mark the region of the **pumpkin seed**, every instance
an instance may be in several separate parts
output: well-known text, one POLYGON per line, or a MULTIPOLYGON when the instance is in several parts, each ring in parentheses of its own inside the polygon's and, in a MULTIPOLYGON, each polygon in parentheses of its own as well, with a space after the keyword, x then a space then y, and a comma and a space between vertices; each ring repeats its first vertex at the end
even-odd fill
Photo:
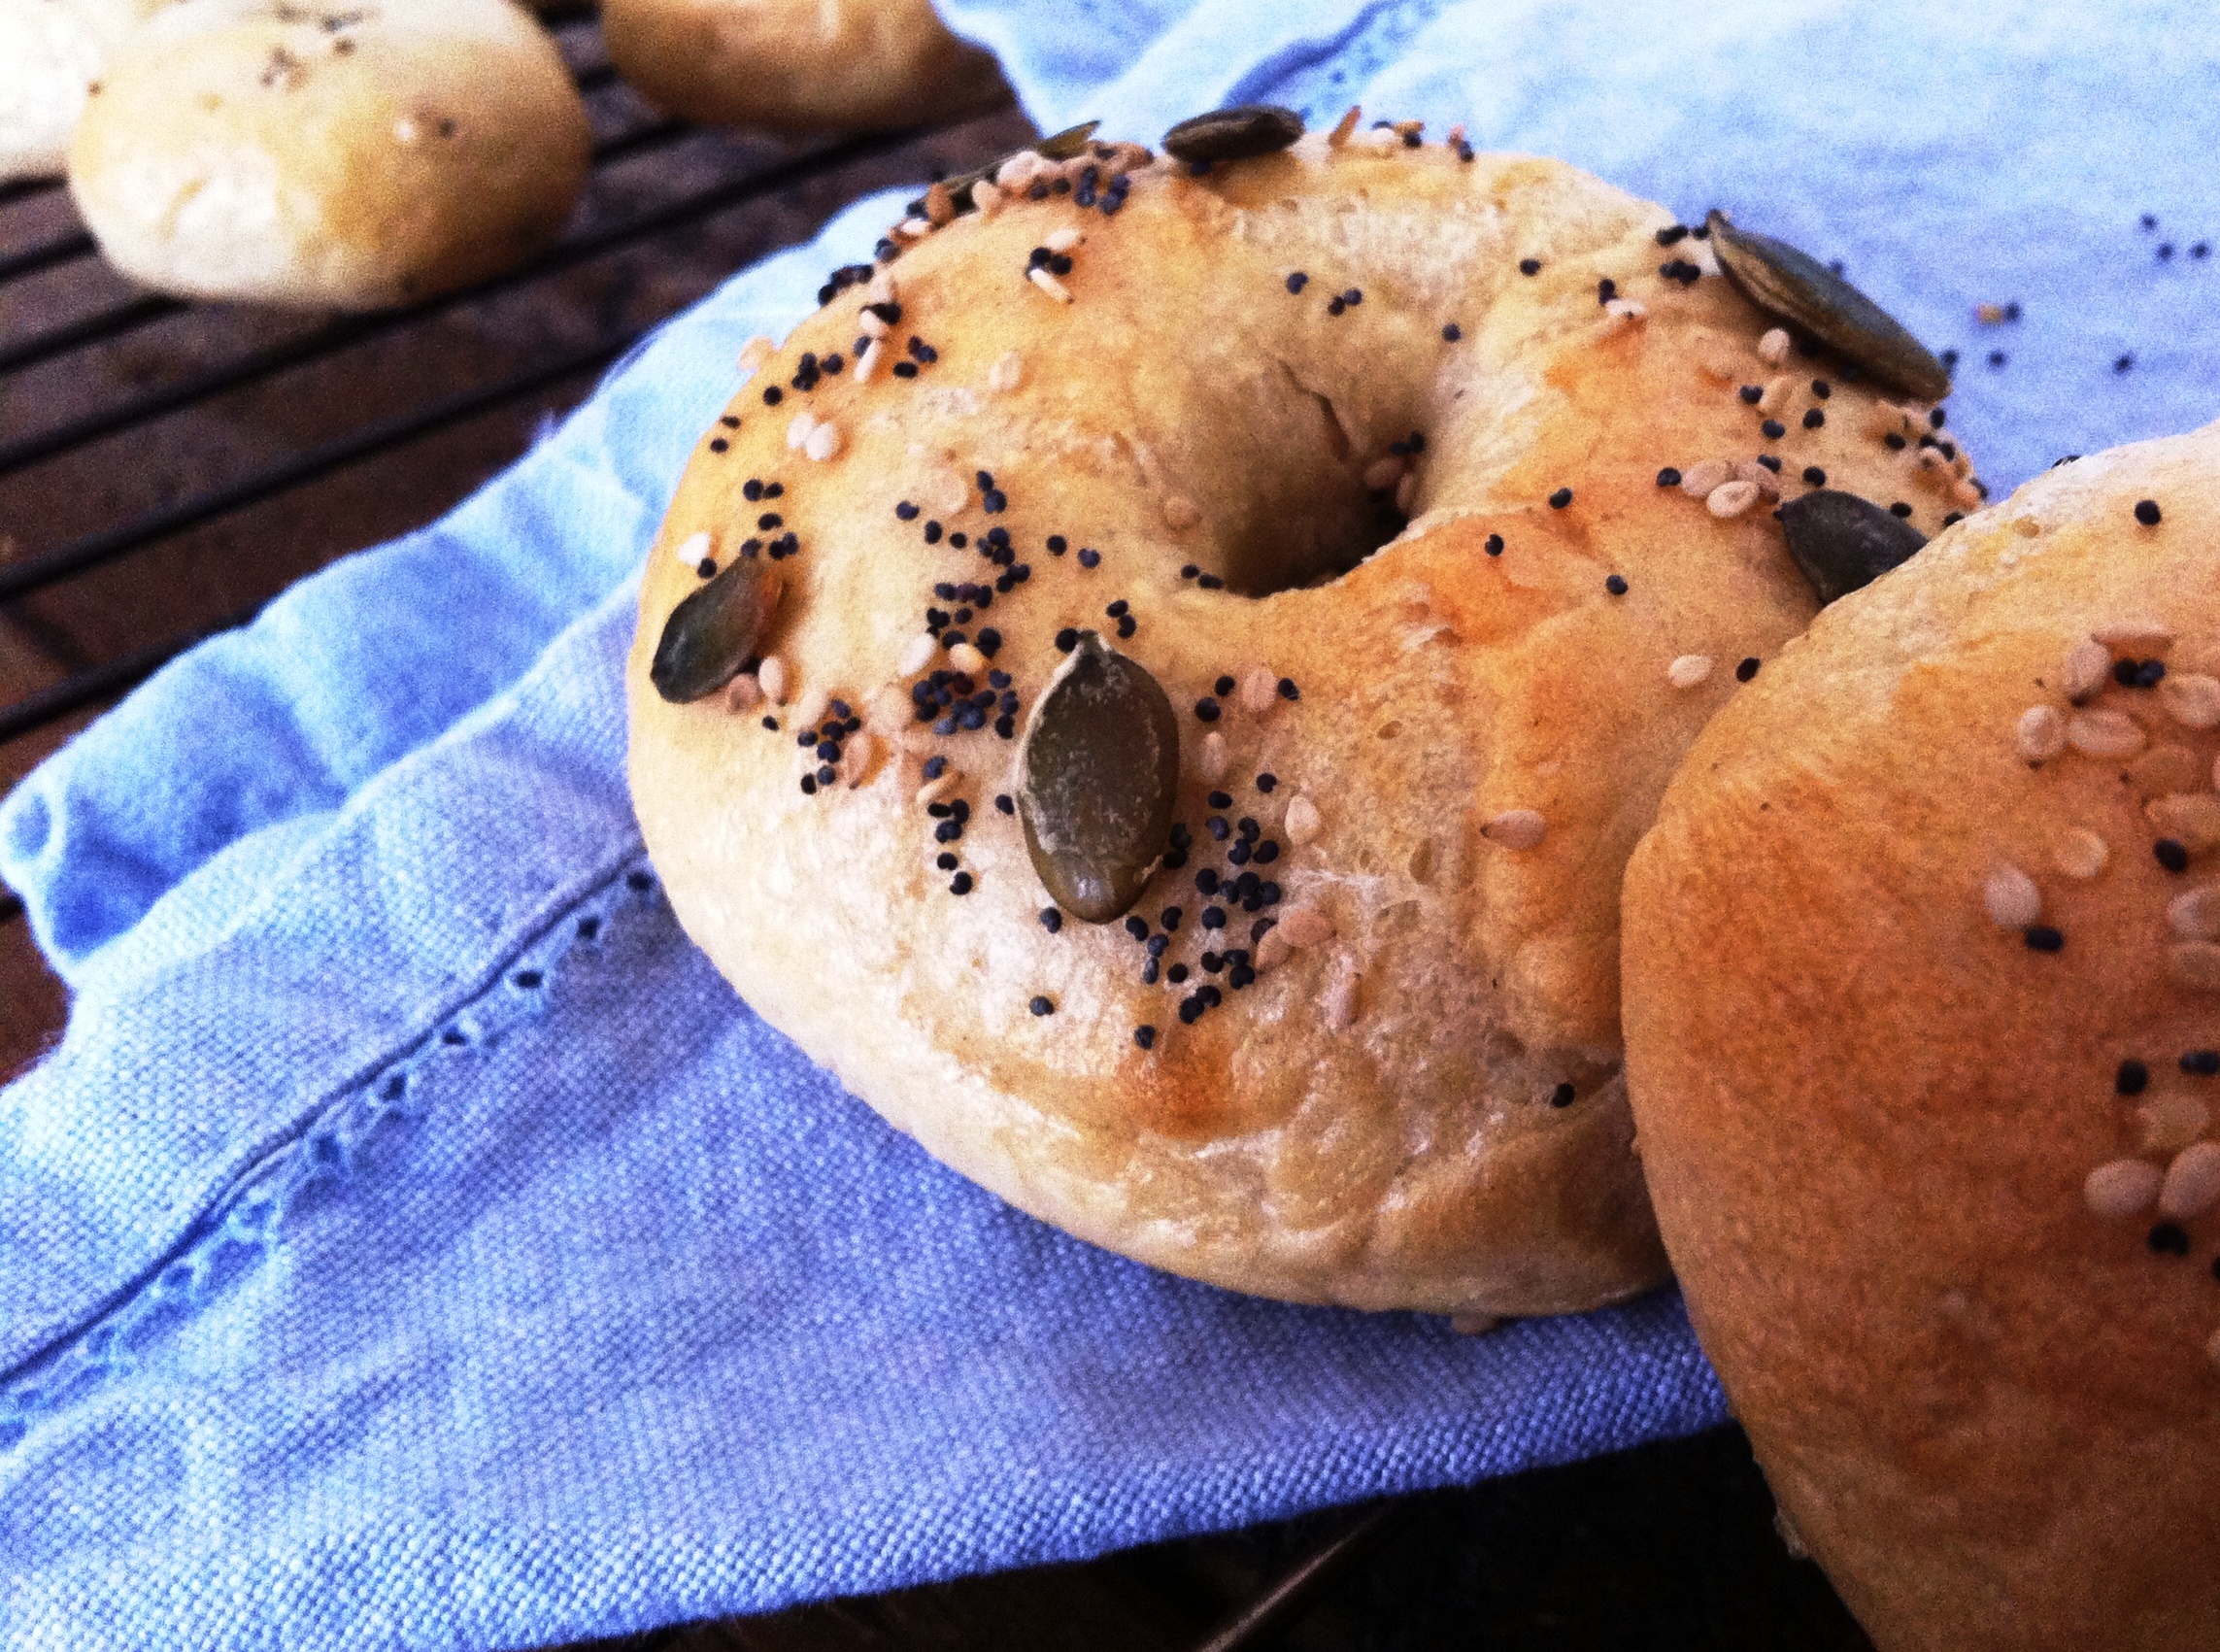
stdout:
POLYGON ((1706 226, 1723 272, 1738 292, 1759 308, 1800 328, 1889 387, 1927 401, 1940 401, 1950 393, 1950 376, 1939 360, 1893 318, 1840 276, 1786 242, 1735 228, 1725 214, 1715 209, 1707 216, 1706 226))
POLYGON ((1778 512, 1790 554, 1824 606, 1861 588, 1908 559, 1928 542, 1911 524, 1868 500, 1846 491, 1821 489, 1784 504, 1778 512))
POLYGON ((689 704, 725 687, 750 659, 784 592, 780 576, 756 559, 737 559, 679 603, 666 620, 650 669, 651 682, 665 701, 689 704))
MULTIPOLYGON (((1040 140, 1026 149, 1050 160, 1060 161, 1075 157, 1084 152, 1093 134, 1100 124, 1099 120, 1090 120, 1040 140)), ((1006 162, 1025 151, 1021 150, 982 167, 944 181, 956 212, 962 213, 972 211, 975 205, 972 194, 973 185, 995 175, 1006 162)), ((923 196, 907 210, 923 217, 923 196)))
POLYGON ((1178 725, 1169 699, 1152 674, 1086 629, 1034 703, 1024 730, 1018 758, 1017 802, 1030 860, 1042 884, 1059 907, 1085 922, 1102 924, 1120 917, 1138 900, 1162 857, 1170 830, 1179 772, 1178 725))
POLYGON ((1304 134, 1304 123, 1299 113, 1275 105, 1247 105, 1216 111, 1179 122, 1164 135, 1163 148, 1176 158, 1193 163, 1234 160, 1268 154, 1290 147, 1304 134))

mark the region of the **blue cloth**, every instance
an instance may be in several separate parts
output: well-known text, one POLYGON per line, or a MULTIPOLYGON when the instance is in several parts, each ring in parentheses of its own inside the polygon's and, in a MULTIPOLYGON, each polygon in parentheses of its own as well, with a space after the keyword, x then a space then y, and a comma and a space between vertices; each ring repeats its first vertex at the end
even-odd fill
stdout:
MULTIPOLYGON (((929 1163, 754 1018, 683 940, 642 859, 622 789, 620 670, 635 566, 693 439, 730 390, 739 344, 799 319, 824 267, 863 255, 891 209, 885 198, 842 216, 810 250, 767 261, 658 334, 547 442, 443 523, 306 581, 252 626, 181 659, 36 773, 0 810, 0 865, 76 996, 65 1044, 0 1103, 0 1646, 483 1647, 558 1640, 1102 1549, 1569 1458, 1715 1422, 1721 1397, 1669 1293, 1614 1311, 1458 1339, 1437 1322, 1271 1305, 1151 1272, 1050 1231, 929 1163)), ((1040 125, 1101 114, 1108 133, 1153 140, 1170 118, 1232 98, 1463 121, 1477 144, 1561 153, 1694 217, 1712 203, 1833 258, 1930 341, 1966 351, 1952 420, 2000 487, 2072 452, 2203 422, 2215 413, 2220 275, 2192 247, 2220 224, 2209 162, 2220 121, 2203 11, 2168 3, 1889 14, 1838 0, 1698 9, 1293 0, 1089 7, 966 0, 949 17, 1001 53, 1040 125), (2023 320, 1978 328, 1971 305, 2010 298, 2023 320)))

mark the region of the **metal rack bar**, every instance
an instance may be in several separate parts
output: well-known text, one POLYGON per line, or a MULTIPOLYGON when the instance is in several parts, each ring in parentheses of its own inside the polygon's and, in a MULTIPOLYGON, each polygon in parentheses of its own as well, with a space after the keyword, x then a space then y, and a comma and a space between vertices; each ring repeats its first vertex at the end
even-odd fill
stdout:
POLYGON ((1261 1652, 1316 1606, 1322 1595, 1409 1509, 1406 1503, 1389 1500, 1364 1507, 1312 1546, 1242 1608, 1236 1616, 1198 1647, 1196 1652, 1261 1652))
POLYGON ((0 206, 7 206, 23 199, 60 189, 63 185, 62 180, 54 178, 28 178, 0 183, 0 206))
MULTIPOLYGON (((85 346, 132 331, 185 311, 190 306, 177 299, 151 294, 130 299, 39 334, 0 346, 0 374, 20 370, 85 346)), ((71 260, 95 250, 90 236, 81 230, 43 245, 0 257, 0 282, 71 260)), ((688 128, 679 121, 660 121, 597 145, 591 157, 594 166, 614 161, 682 136, 688 128)), ((582 96, 616 83, 618 78, 614 66, 604 63, 582 72, 575 80, 582 96)), ((56 180, 18 181, 14 197, 0 191, 1 202, 63 185, 56 180)))
POLYGON ((208 638, 249 623, 263 605, 259 604, 162 641, 132 650, 109 661, 75 674, 0 710, 0 743, 10 740, 136 686, 178 655, 208 638))
POLYGON ((0 376, 146 326, 189 308, 183 301, 154 294, 132 299, 8 345, 0 345, 0 376))
MULTIPOLYGON (((651 214, 556 246, 529 264, 486 282, 401 309, 343 319, 316 331, 252 353, 118 404, 0 445, 0 478, 86 444, 387 333, 466 303, 519 287, 661 232, 667 225, 650 221, 651 214)), ((610 142, 608 159, 666 146, 694 130, 688 123, 665 120, 610 142)), ((187 307, 173 300, 158 300, 164 316, 187 307)), ((0 353, 0 371, 6 370, 5 353, 0 353)))
MULTIPOLYGON (((140 518, 0 566, 0 604, 13 601, 64 578, 108 561, 308 481, 334 468, 469 415, 456 407, 475 411, 574 371, 589 359, 608 359, 638 336, 637 332, 486 390, 469 392, 420 413, 386 421, 264 471, 140 518)), ((915 134, 900 133, 855 139, 709 189, 686 202, 644 216, 665 230, 910 141, 915 134)))
MULTIPOLYGON (((80 229, 57 237, 48 242, 8 254, 0 254, 0 282, 5 282, 92 254, 97 245, 89 232, 80 229)), ((613 64, 603 63, 582 72, 574 78, 580 95, 588 95, 616 83, 618 76, 613 64)))
MULTIPOLYGON (((600 340, 530 370, 374 423, 262 471, 108 529, 85 535, 38 555, 0 566, 0 602, 12 601, 44 587, 287 490, 611 359, 645 333, 644 327, 600 340)), ((59 713, 18 725, 13 707, 0 714, 0 742, 12 738, 59 713)), ((95 666, 44 692, 51 693, 106 668, 95 666)))

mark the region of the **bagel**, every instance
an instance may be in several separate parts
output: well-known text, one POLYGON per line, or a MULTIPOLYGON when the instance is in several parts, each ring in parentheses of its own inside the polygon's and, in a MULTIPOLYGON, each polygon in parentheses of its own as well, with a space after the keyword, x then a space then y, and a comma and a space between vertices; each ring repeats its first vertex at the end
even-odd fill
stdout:
POLYGON ((72 137, 89 86, 97 80, 112 51, 144 19, 168 0, 0 0, 0 181, 63 176, 72 137))
POLYGON ((1827 613, 1701 733, 1628 868, 1625 959, 1627 1063, 1648 1184, 1694 1322, 1789 1520, 1882 1649, 2206 1649, 2220 1639, 2220 1184, 2214 1011, 2220 1008, 2220 424, 2061 464, 1827 613))
POLYGON ((1003 105, 1011 97, 992 55, 951 35, 927 0, 604 0, 603 30, 612 60, 626 81, 662 111, 697 121, 804 132, 902 126, 961 118, 1003 105))
POLYGON ((183 0, 153 17, 117 53, 84 114, 71 153, 70 188, 102 252, 125 275, 160 290, 199 297, 353 310, 404 303, 493 275, 538 251, 565 220, 585 181, 590 137, 585 110, 555 45, 525 12, 504 0, 381 0, 328 12, 274 0, 183 0))
POLYGON ((836 271, 815 318, 742 358, 757 370, 688 464, 648 561, 629 673, 631 792, 678 919, 752 1006, 933 1154, 1026 1209, 1108 1248, 1231 1288, 1293 1299, 1480 1316, 1581 1310, 1656 1286, 1666 1274, 1633 1157, 1620 1073, 1616 917, 1620 871, 1679 755, 1744 674, 1806 624, 1817 605, 1764 504, 1811 466, 1938 527, 1966 481, 1909 458, 1912 411, 1823 359, 1789 358, 1789 336, 1712 272, 1713 241, 1573 168, 1389 127, 1304 137, 1286 111, 1238 111, 1177 128, 1164 157, 1125 144, 1027 155, 929 192, 867 265, 836 271))

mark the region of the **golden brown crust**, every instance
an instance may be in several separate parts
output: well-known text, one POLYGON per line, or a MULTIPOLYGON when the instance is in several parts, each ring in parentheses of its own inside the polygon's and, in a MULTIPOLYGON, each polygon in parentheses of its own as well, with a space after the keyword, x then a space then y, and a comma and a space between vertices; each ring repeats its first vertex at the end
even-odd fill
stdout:
POLYGON ((325 14, 274 0, 186 0, 157 16, 118 52, 87 105, 72 152, 71 190, 105 254, 125 274, 162 290, 202 297, 348 309, 377 308, 429 295, 507 269, 547 242, 566 219, 584 181, 590 136, 583 107, 555 48, 526 14, 503 0, 376 0, 346 8, 337 26, 325 27, 325 14))
POLYGON ((1735 660, 1773 652, 1813 611, 1765 508, 1727 520, 1657 479, 1661 467, 1774 450, 1888 499, 1900 488, 1932 528, 1948 504, 1863 425, 1873 397, 1836 388, 1826 426, 1766 443, 1735 381, 1759 373, 1760 319, 1715 277, 1668 282, 1656 233, 1668 216, 1555 162, 1400 146, 1324 142, 1194 177, 1160 163, 1138 174, 1115 218, 1026 192, 924 239, 890 268, 902 315, 885 348, 933 353, 911 380, 855 377, 864 288, 849 288, 793 335, 704 438, 650 558, 631 674, 633 795, 680 919, 755 1008, 935 1154, 1037 1215, 1145 1261, 1252 1292, 1356 1305, 1520 1314, 1583 1309, 1664 1278, 1618 1080, 1616 893, 1623 863, 1681 751, 1734 685, 1735 660), (995 811, 1013 750, 989 728, 941 739, 912 720, 905 658, 944 585, 995 578, 975 548, 925 542, 927 519, 973 539, 1003 525, 1029 576, 957 628, 992 625, 1023 704, 1054 668, 1060 628, 1093 625, 1159 677, 1180 716, 1190 863, 1162 871, 1135 910, 1156 937, 1166 906, 1185 914, 1160 961, 1196 971, 1182 987, 1143 984, 1144 947, 1117 925, 1048 932, 1017 823, 995 811), (850 744, 830 791, 805 796, 791 708, 664 704, 645 677, 667 615, 700 579, 673 554, 703 532, 722 565, 751 537, 799 536, 768 651, 814 713, 835 694, 868 717, 881 755, 860 771, 850 744), (1262 916, 1313 912, 1311 940, 1285 956, 1238 906, 1213 941, 1195 873, 1238 871, 1204 828, 1211 815, 1257 820, 1284 898, 1262 916), (1368 546, 1365 474, 1418 430, 1409 531, 1332 584, 1303 590, 1306 576, 1368 546), (921 763, 945 754, 972 814, 955 846, 935 841, 921 763), (1257 669, 1300 691, 1199 722, 1195 702, 1257 669), (1030 253, 1076 229, 1066 306, 1026 280, 1030 253), (837 431, 839 456, 818 464, 787 446, 798 411, 837 431), (1243 991, 1200 955, 1236 946, 1268 967, 1243 991), (1223 737, 1229 807, 1207 803, 1209 735, 1223 737), (1719 661, 1699 687, 1672 688, 1667 665, 1692 654, 1719 661), (1604 277, 1649 308, 1641 320, 1598 303, 1604 277), (1206 981, 1225 1000, 1185 1025, 1179 1004, 1206 981), (1543 817, 1541 842, 1522 848, 1520 810, 1543 817), (783 484, 777 500, 745 500, 748 480, 783 484), (954 896, 944 848, 977 888, 954 896), (810 380, 803 353, 844 368, 810 380), (976 470, 1008 501, 988 512, 976 470))
POLYGON ((660 109, 690 119, 802 132, 899 126, 944 120, 999 107, 1011 96, 991 54, 949 34, 928 0, 604 0, 603 26, 611 57, 626 80, 660 109))
POLYGON ((2153 1180, 2206 1125, 2220 1080, 2182 1070, 2181 1054, 2214 1047, 2215 995, 2174 981, 2169 903, 2211 878, 2212 853, 2200 847, 2178 875, 2159 862, 2156 841, 2211 813, 2219 685, 2220 576, 2220 426, 2067 464, 1949 532, 1901 569, 1833 607, 1698 739, 1627 873, 1625 983, 1629 1071, 1648 1181, 1697 1327, 1791 1521, 1882 1648, 2182 1648, 2220 1645, 2220 1225, 2209 1211, 2171 1222, 2146 1197, 2096 1213, 2091 1172, 2153 1180), (2096 691, 2078 706, 2066 694, 2066 657, 2097 634, 2096 691), (2166 662, 2160 690, 2118 687, 2109 668, 2119 657, 2166 662), (2146 1063, 2148 1088, 2122 1096, 2126 1061, 2146 1063))

